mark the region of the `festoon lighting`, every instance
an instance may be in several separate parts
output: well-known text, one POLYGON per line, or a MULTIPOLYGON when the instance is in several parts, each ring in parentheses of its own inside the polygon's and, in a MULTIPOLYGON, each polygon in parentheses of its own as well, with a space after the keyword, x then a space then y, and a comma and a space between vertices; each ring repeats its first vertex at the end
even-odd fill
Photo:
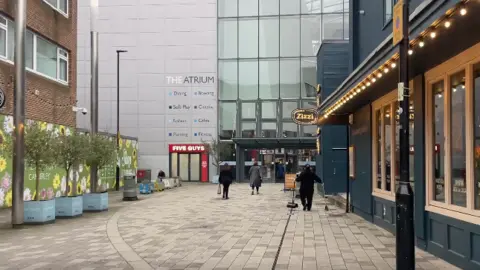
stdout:
MULTIPOLYGON (((446 14, 436 21, 416 38, 410 41, 410 49, 407 51, 410 56, 414 54, 414 49, 421 49, 428 45, 428 43, 434 40, 442 29, 448 29, 452 26, 453 17, 456 15, 464 16, 468 14, 467 6, 468 0, 463 0, 458 5, 446 12, 446 14)), ((367 89, 378 80, 379 80, 386 74, 397 67, 397 63, 399 56, 398 52, 369 75, 361 82, 354 87, 334 104, 329 107, 324 113, 323 118, 328 118, 328 116, 332 114, 356 96, 367 89)))

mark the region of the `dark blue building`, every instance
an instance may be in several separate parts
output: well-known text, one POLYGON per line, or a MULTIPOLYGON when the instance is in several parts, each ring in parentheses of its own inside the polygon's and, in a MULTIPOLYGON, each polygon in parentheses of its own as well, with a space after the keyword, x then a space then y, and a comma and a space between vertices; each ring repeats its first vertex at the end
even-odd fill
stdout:
MULTIPOLYGON (((415 232, 417 246, 464 269, 480 269, 480 30, 480 1, 428 0, 410 0, 410 25, 409 34, 411 42, 410 61, 410 176, 415 191, 415 232)), ((325 70, 318 80, 326 91, 319 111, 321 115, 322 139, 322 154, 319 171, 325 180, 327 192, 329 188, 334 192, 343 192, 346 186, 338 184, 347 176, 328 171, 352 163, 351 196, 352 212, 395 233, 395 193, 396 183, 399 179, 399 134, 397 90, 398 76, 398 46, 394 46, 392 40, 392 10, 396 0, 359 0, 350 2, 350 38, 347 51, 349 74, 335 89, 329 89, 329 79, 325 70), (346 161, 346 151, 334 151, 349 148, 354 149, 350 161, 346 161), (351 137, 347 143, 347 131, 351 137), (334 162, 337 166, 328 166, 334 162)), ((328 46, 325 45, 323 59, 319 52, 319 63, 328 64, 328 46)))

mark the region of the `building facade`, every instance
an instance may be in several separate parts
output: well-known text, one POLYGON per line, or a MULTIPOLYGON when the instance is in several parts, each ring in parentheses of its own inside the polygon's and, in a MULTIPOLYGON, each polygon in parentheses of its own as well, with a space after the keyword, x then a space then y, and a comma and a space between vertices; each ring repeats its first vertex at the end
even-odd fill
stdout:
MULTIPOLYGON (((120 57, 119 65, 120 73, 120 134, 137 137, 139 142, 139 169, 150 169, 154 178, 160 169, 172 176, 179 175, 185 180, 200 181, 199 167, 214 170, 213 166, 204 163, 197 152, 178 154, 169 150, 198 145, 217 136, 216 17, 216 0, 157 1, 153 0, 126 1, 110 0, 101 0, 99 4, 99 16, 96 22, 96 29, 99 33, 99 130, 115 133, 117 126, 117 50, 127 50, 120 57)), ((78 61, 78 106, 90 108, 90 30, 91 21, 89 0, 79 0, 78 61)), ((77 126, 90 129, 90 116, 78 117, 77 126)))
MULTIPOLYGON (((409 128, 410 178, 414 190, 415 208, 415 233, 417 246, 430 252, 464 269, 478 269, 480 264, 480 199, 479 148, 478 138, 479 128, 478 109, 480 105, 478 80, 480 57, 480 36, 476 30, 480 25, 478 1, 428 0, 411 0, 410 5, 410 85, 409 128)), ((337 125, 349 126, 350 139, 348 145, 351 150, 351 211, 395 233, 396 223, 395 193, 399 176, 399 134, 397 85, 398 81, 398 46, 392 46, 392 10, 396 1, 389 0, 381 1, 383 8, 378 8, 379 1, 354 1, 351 7, 352 37, 350 44, 353 70, 349 77, 327 97, 319 108, 322 127, 337 125)))
MULTIPOLYGON (((76 113, 71 110, 75 104, 77 76, 76 70, 77 40, 77 1, 67 0, 56 1, 46 0, 39 1, 31 0, 27 2, 27 30, 25 42, 26 52, 26 118, 34 120, 39 120, 60 125, 75 126, 76 122, 76 113)), ((2 110, 2 114, 13 114, 14 73, 15 23, 15 11, 16 1, 5 0, 0 2, 0 89, 4 92, 6 101, 5 106, 2 110)))
POLYGON ((292 111, 298 108, 313 108, 315 104, 317 77, 317 54, 323 40, 349 40, 349 1, 339 0, 316 1, 312 0, 225 0, 218 2, 218 64, 219 92, 218 123, 219 138, 232 149, 223 159, 236 167, 238 179, 243 180, 249 167, 255 160, 266 167, 265 178, 272 179, 277 169, 266 165, 278 163, 282 166, 294 163, 301 166, 311 161, 314 166, 315 155, 307 151, 315 148, 316 126, 299 126, 292 121, 292 111), (304 156, 299 150, 307 150, 304 156))

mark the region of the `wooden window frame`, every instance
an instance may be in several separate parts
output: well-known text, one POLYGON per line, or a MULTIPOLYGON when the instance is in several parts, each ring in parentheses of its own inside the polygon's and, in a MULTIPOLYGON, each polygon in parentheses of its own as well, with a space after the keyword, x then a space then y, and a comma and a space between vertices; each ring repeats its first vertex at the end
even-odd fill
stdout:
POLYGON ((395 117, 396 111, 395 104, 397 97, 397 91, 395 90, 384 96, 372 103, 372 170, 372 195, 378 197, 395 202, 395 188, 396 184, 395 173, 395 151, 391 151, 390 154, 391 163, 390 170, 391 182, 390 184, 391 188, 390 192, 386 190, 386 168, 384 160, 385 158, 385 126, 384 107, 390 106, 391 117, 390 118, 391 124, 390 126, 392 130, 391 135, 389 139, 393 150, 396 144, 395 137, 396 124, 395 117), (377 144, 378 138, 377 133, 378 131, 376 114, 380 109, 381 129, 381 136, 382 138, 380 143, 381 151, 381 161, 382 159, 381 168, 382 180, 381 189, 377 188, 377 181, 378 157, 377 144))
POLYGON ((425 122, 426 126, 425 139, 426 183, 426 201, 425 210, 471 223, 480 224, 480 210, 475 210, 475 196, 474 155, 474 99, 473 65, 480 63, 480 43, 479 43, 425 73, 426 99, 426 105, 425 122), (458 206, 451 204, 451 105, 450 77, 456 73, 463 70, 465 71, 465 119, 466 125, 465 130, 466 164, 466 207, 458 206), (434 200, 434 191, 435 185, 433 159, 434 148, 433 131, 433 114, 432 85, 443 80, 444 84, 445 94, 445 123, 444 127, 445 141, 445 155, 444 159, 445 177, 444 183, 445 197, 445 202, 439 202, 434 200))

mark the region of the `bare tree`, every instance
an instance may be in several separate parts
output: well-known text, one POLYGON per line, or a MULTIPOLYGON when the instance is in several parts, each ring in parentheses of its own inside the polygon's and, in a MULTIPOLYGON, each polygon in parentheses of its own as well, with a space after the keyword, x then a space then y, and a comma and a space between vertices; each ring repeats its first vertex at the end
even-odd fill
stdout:
POLYGON ((231 155, 232 153, 232 149, 230 145, 228 143, 222 142, 220 140, 212 138, 210 141, 203 141, 202 139, 202 144, 204 145, 205 149, 205 151, 209 153, 210 157, 211 155, 213 160, 213 164, 217 169, 217 173, 219 172, 219 168, 222 162, 225 158, 227 156, 231 155))

